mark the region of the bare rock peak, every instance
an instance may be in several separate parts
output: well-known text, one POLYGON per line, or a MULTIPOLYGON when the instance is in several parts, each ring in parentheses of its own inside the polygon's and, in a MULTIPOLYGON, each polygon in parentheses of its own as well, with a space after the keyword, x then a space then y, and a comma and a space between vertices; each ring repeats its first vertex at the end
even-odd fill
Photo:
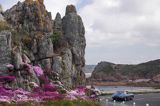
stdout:
POLYGON ((36 0, 40 3, 43 4, 44 2, 44 0, 36 0))
POLYGON ((35 1, 41 4, 45 3, 44 2, 44 0, 25 0, 26 3, 33 3, 35 1))
POLYGON ((61 14, 58 12, 56 15, 55 19, 61 19, 61 14))
POLYGON ((77 13, 76 8, 74 5, 67 5, 66 10, 66 15, 70 13, 77 13))

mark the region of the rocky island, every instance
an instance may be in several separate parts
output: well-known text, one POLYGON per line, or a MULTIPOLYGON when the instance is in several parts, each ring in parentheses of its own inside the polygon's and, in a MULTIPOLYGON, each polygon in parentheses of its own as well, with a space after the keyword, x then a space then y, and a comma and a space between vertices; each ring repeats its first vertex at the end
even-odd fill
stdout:
POLYGON ((83 71, 85 64, 85 57, 84 59, 86 43, 85 36, 85 29, 81 17, 77 13, 76 9, 74 5, 68 5, 66 8, 66 12, 64 18, 58 13, 53 21, 51 13, 46 10, 43 0, 26 0, 23 2, 19 2, 9 9, 4 12, 0 6, 0 86, 0 103, 24 103, 30 101, 39 102, 47 100, 73 100, 80 99, 84 100, 90 97, 85 94, 87 88, 79 87, 85 84, 85 75, 83 71), (70 89, 75 89, 74 91, 70 89))
POLYGON ((160 60, 153 60, 155 61, 151 61, 139 64, 131 65, 133 64, 116 64, 108 62, 102 62, 98 63, 98 64, 95 68, 90 79, 92 81, 89 83, 94 83, 100 85, 123 86, 121 85, 126 86, 126 85, 135 86, 152 86, 159 87, 160 79, 160 60))

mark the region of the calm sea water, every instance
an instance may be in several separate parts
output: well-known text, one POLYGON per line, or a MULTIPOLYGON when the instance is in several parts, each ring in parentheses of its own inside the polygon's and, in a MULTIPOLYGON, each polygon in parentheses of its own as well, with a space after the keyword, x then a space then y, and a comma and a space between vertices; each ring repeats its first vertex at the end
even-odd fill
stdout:
POLYGON ((121 91, 134 90, 148 89, 152 89, 152 87, 135 87, 121 86, 96 86, 94 87, 102 91, 121 91))

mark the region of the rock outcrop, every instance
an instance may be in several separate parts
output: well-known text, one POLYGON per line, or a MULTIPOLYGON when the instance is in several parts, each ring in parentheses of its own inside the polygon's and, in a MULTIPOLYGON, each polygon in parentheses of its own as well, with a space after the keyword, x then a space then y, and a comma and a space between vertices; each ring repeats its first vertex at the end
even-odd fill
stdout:
POLYGON ((0 32, 0 66, 7 64, 10 64, 11 62, 11 33, 7 31, 4 31, 0 32))
POLYGON ((52 24, 51 13, 50 13, 46 10, 44 5, 42 1, 43 0, 35 0, 37 1, 30 0, 26 0, 23 3, 19 2, 10 9, 5 12, 5 17, 8 22, 18 31, 25 31, 26 33, 33 34, 32 36, 39 36, 36 34, 39 34, 47 32, 47 33, 52 31, 52 24))
POLYGON ((77 76, 76 80, 81 80, 79 81, 75 81, 78 82, 83 81, 83 79, 85 79, 80 77, 82 76, 84 77, 84 74, 82 68, 83 67, 85 66, 85 59, 84 59, 86 43, 84 35, 85 33, 85 31, 83 23, 81 17, 78 15, 77 14, 75 7, 72 5, 68 5, 66 9, 66 14, 63 19, 62 21, 64 34, 64 37, 68 43, 71 49, 70 48, 72 55, 72 63, 74 67, 73 68, 75 69, 75 73, 73 70, 73 76, 77 76))
POLYGON ((2 16, 3 10, 1 4, 0 7, 0 21, 4 21, 4 17, 2 16))
MULTIPOLYGON (((47 11, 43 3, 43 0, 26 0, 23 2, 19 2, 10 9, 4 12, 4 16, 11 28, 12 36, 12 44, 8 40, 9 38, 1 38, 6 39, 3 44, 4 45, 0 45, 1 48, 11 52, 11 55, 8 54, 6 57, 2 56, 5 58, 9 58, 8 60, 6 59, 6 63, 10 63, 14 65, 16 71, 15 71, 14 75, 18 76, 17 84, 24 87, 22 88, 30 89, 24 86, 23 85, 23 81, 28 82, 32 81, 36 81, 36 83, 41 84, 40 82, 34 73, 26 74, 29 73, 24 71, 27 69, 26 67, 31 67, 28 65, 37 65, 42 67, 44 71, 45 76, 47 76, 49 80, 54 82, 54 73, 59 74, 61 80, 67 88, 71 88, 80 85, 84 84, 85 80, 85 76, 83 70, 84 65, 85 67, 85 57, 84 59, 86 43, 84 33, 85 35, 85 31, 81 17, 77 14, 75 6, 69 4, 66 9, 66 14, 62 19, 60 14, 58 12, 55 19, 56 20, 52 20, 51 13, 47 11), (12 62, 10 62, 10 56, 12 57, 12 62), (29 64, 26 66, 24 65, 29 64)), ((7 51, 2 51, 5 52, 7 51)), ((1 64, 1 59, 0 62, 1 64)))
POLYGON ((59 69, 60 73, 60 74, 64 83, 69 83, 71 86, 73 82, 74 84, 72 85, 79 85, 85 82, 85 76, 83 70, 83 68, 85 64, 84 53, 85 55, 85 49, 86 43, 84 35, 85 31, 84 28, 83 23, 79 15, 77 15, 75 7, 72 5, 68 5, 66 9, 66 15, 65 15, 62 20, 61 17, 59 13, 57 15, 54 24, 54 31, 58 34, 60 35, 59 41, 55 45, 59 46, 54 48, 58 48, 57 52, 61 52, 59 53, 63 56, 59 57, 60 56, 54 57, 56 58, 54 61, 53 68, 58 71, 59 69), (64 71, 60 71, 60 70, 62 70, 64 71), (67 76, 72 76, 70 77, 67 76))
POLYGON ((154 81, 159 81, 160 67, 159 68, 160 64, 160 60, 153 60, 155 61, 150 61, 145 63, 134 65, 117 64, 105 62, 100 62, 95 68, 92 74, 91 79, 94 81, 107 81, 112 82, 121 81, 125 81, 134 80, 132 81, 139 79, 150 79, 154 81))

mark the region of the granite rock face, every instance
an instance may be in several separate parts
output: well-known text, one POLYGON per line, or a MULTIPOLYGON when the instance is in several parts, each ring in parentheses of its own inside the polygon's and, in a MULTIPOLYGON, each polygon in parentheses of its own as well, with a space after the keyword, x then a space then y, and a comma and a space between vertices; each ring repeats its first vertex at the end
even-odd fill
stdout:
POLYGON ((73 56, 72 61, 73 66, 74 64, 74 69, 77 71, 73 71, 73 76, 77 76, 76 82, 80 82, 78 80, 82 81, 83 83, 84 75, 83 68, 85 65, 85 59, 84 59, 86 43, 85 36, 84 37, 85 31, 84 26, 81 18, 77 13, 75 7, 72 5, 68 5, 66 8, 66 14, 63 19, 62 22, 63 26, 64 36, 65 39, 68 43, 71 48, 72 58, 73 56))
POLYGON ((61 17, 59 13, 57 15, 55 19, 54 26, 54 31, 58 32, 56 33, 63 32, 61 33, 60 34, 60 39, 58 43, 59 47, 58 52, 62 55, 61 58, 54 60, 53 68, 58 71, 59 69, 60 71, 62 66, 62 70, 59 74, 61 75, 62 81, 65 85, 66 84, 68 83, 71 87, 72 83, 74 86, 80 85, 85 82, 85 76, 83 70, 83 68, 85 64, 85 59, 84 59, 86 43, 84 33, 85 35, 85 31, 81 17, 77 14, 75 6, 71 5, 68 5, 66 8, 66 15, 65 15, 62 20, 61 17))
POLYGON ((66 14, 62 19, 60 14, 58 12, 55 19, 56 20, 52 20, 51 15, 46 9, 43 3, 43 0, 26 0, 23 2, 19 2, 10 9, 3 13, 6 20, 10 25, 12 29, 12 44, 9 39, 8 34, 4 34, 8 37, 1 39, 7 39, 0 45, 0 51, 1 49, 3 52, 10 51, 13 51, 5 57, 9 59, 5 59, 6 63, 10 63, 14 65, 16 71, 15 71, 14 75, 18 76, 17 85, 29 90, 30 88, 25 87, 23 84, 24 80, 26 82, 34 81, 40 85, 40 82, 34 73, 28 73, 27 69, 31 68, 30 64, 31 65, 37 65, 42 67, 45 75, 49 80, 54 81, 54 77, 53 73, 59 73, 60 79, 68 89, 77 86, 84 84, 85 80, 85 76, 83 70, 84 65, 85 67, 85 57, 84 59, 86 43, 84 33, 85 35, 85 31, 81 17, 77 14, 75 6, 69 4, 66 9, 66 14), (11 63, 9 57, 13 58, 11 63), (25 65, 29 63, 30 65, 25 65))
POLYGON ((5 64, 11 63, 11 33, 7 31, 4 31, 0 32, 0 66, 4 65, 5 64))
POLYGON ((0 7, 0 21, 4 21, 4 17, 2 16, 3 10, 1 4, 0 7))
POLYGON ((34 0, 26 0, 23 3, 19 2, 10 9, 5 12, 5 17, 8 22, 16 29, 19 31, 24 30, 27 34, 27 31, 30 35, 32 31, 32 33, 37 33, 42 32, 40 33, 48 32, 52 31, 52 24, 51 13, 50 13, 46 10, 42 0, 32 1, 34 0))

